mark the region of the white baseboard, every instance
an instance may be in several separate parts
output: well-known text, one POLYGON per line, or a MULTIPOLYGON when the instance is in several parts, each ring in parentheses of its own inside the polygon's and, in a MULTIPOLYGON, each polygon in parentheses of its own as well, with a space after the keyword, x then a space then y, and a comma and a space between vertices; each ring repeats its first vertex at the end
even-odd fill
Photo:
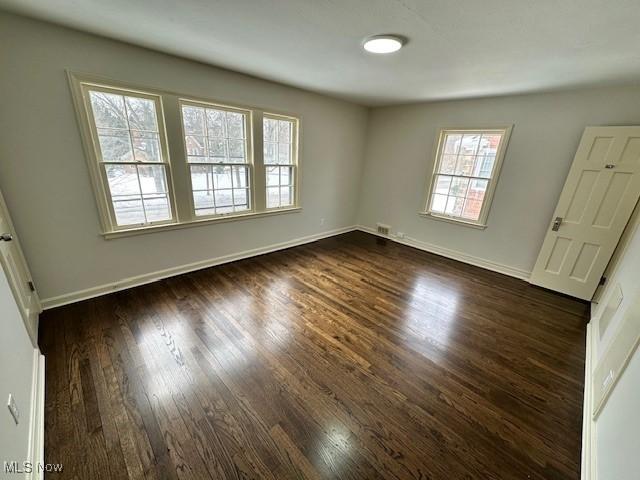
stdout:
POLYGON ((106 284, 41 300, 42 309, 49 309, 68 304, 149 283, 166 278, 218 265, 301 245, 329 237, 355 230, 356 226, 348 226, 279 243, 201 261, 140 275, 126 278, 106 284))
POLYGON ((582 441, 581 480, 597 480, 596 460, 597 458, 596 451, 596 425, 593 419, 592 413, 593 407, 593 386, 592 388, 594 346, 593 342, 594 330, 592 321, 587 326, 586 343, 585 376, 583 410, 582 441))
POLYGON ((408 237, 400 238, 394 235, 381 235, 373 228, 362 225, 357 225, 356 229, 361 231, 379 236, 401 244, 407 245, 415 248, 472 265, 527 281, 528 281, 531 272, 521 269, 505 265, 450 249, 439 246, 408 237))
POLYGON ((28 455, 28 461, 32 463, 33 468, 32 472, 26 477, 30 480, 40 480, 44 479, 44 474, 38 466, 44 465, 44 432, 45 422, 44 418, 45 408, 45 359, 38 348, 34 348, 34 362, 32 378, 32 396, 31 401, 30 424, 28 455))

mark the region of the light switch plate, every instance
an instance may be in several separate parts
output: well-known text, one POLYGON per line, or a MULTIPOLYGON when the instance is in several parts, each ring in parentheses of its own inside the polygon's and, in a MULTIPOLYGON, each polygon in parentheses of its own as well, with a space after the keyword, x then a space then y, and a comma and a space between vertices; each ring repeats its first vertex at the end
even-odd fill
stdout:
POLYGON ((19 425, 20 414, 19 410, 15 402, 15 400, 12 394, 9 395, 7 406, 17 426, 18 423, 19 425))

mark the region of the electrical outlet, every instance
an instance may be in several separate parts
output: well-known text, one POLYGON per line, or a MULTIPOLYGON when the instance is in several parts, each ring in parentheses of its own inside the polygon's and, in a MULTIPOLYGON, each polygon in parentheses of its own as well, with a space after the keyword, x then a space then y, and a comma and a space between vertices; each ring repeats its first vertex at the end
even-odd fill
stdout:
POLYGON ((398 231, 396 234, 397 238, 402 239, 406 238, 405 237, 405 233, 403 232, 398 231))
POLYGON ((322 227, 325 223, 325 218, 321 218, 320 220, 320 224, 322 227))
POLYGON ((20 414, 19 410, 15 402, 15 400, 12 394, 9 395, 7 406, 17 426, 18 423, 19 425, 20 414))

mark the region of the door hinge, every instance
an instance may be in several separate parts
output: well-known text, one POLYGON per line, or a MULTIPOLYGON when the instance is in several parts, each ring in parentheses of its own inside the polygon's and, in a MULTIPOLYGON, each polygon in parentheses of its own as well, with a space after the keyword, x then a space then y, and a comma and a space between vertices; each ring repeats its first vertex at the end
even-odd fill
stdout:
POLYGON ((606 276, 601 276, 600 280, 599 281, 599 286, 601 286, 605 285, 607 278, 606 280, 606 276))
POLYGON ((28 286, 30 290, 30 291, 35 292, 35 287, 32 281, 28 281, 27 284, 28 282, 28 286))

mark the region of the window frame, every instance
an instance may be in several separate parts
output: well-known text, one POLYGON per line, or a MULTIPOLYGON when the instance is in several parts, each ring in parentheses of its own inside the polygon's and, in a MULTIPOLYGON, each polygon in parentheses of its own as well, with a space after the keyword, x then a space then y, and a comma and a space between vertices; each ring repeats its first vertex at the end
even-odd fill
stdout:
POLYGON ((299 206, 299 138, 300 122, 299 118, 283 114, 264 111, 261 120, 263 123, 265 118, 275 120, 284 120, 292 123, 291 140, 290 164, 264 164, 264 144, 261 157, 263 164, 263 179, 265 183, 264 194, 265 192, 265 211, 276 211, 291 208, 295 208, 299 206), (292 178, 294 182, 290 185, 294 192, 292 204, 283 206, 273 207, 267 207, 268 186, 266 184, 266 168, 269 166, 284 166, 292 168, 293 172, 292 178))
POLYGON ((161 231, 208 225, 213 223, 246 220, 251 218, 301 212, 300 196, 301 180, 300 158, 301 116, 266 106, 246 105, 239 102, 216 99, 140 85, 93 74, 66 70, 85 158, 100 220, 100 233, 106 240, 161 231), (161 109, 157 109, 159 134, 162 138, 161 145, 163 157, 170 163, 167 167, 167 188, 170 193, 170 204, 173 218, 171 222, 153 222, 153 224, 117 226, 113 214, 108 187, 100 173, 101 166, 98 160, 96 134, 91 131, 96 128, 92 118, 91 106, 83 92, 83 84, 93 85, 136 95, 156 97, 160 101, 161 109), (250 210, 207 216, 196 216, 193 201, 189 164, 187 160, 184 131, 180 100, 201 104, 249 112, 246 143, 252 154, 252 169, 248 186, 252 202, 250 210), (263 158, 263 114, 295 120, 296 150, 295 204, 286 207, 266 209, 266 185, 263 158))
POLYGON ((106 85, 102 82, 86 81, 80 81, 77 86, 82 103, 81 108, 82 124, 86 131, 85 136, 90 139, 85 149, 87 156, 91 159, 88 163, 94 189, 98 202, 103 230, 113 232, 126 231, 134 229, 148 228, 175 224, 177 220, 177 206, 173 181, 173 174, 164 117, 164 108, 161 96, 147 91, 112 85, 106 85), (134 160, 125 162, 107 162, 103 160, 94 114, 91 106, 90 91, 148 99, 154 102, 162 162, 138 162, 134 160), (167 195, 171 212, 171 218, 166 220, 123 225, 118 225, 106 171, 105 164, 140 165, 162 165, 165 171, 167 190, 167 195))
MULTIPOLYGON (((426 192, 422 204, 422 210, 418 213, 422 216, 466 226, 483 229, 487 227, 487 221, 493 199, 503 164, 513 125, 474 127, 447 127, 439 128, 433 154, 433 166, 430 177, 427 178, 426 192), (477 220, 466 219, 431 210, 432 194, 435 188, 435 183, 441 164, 445 138, 449 134, 468 134, 470 133, 484 134, 489 133, 501 133, 502 137, 496 156, 491 175, 488 179, 487 188, 479 216, 477 220)), ((474 178, 466 176, 460 176, 466 178, 474 178)))
MULTIPOLYGON (((254 133, 254 110, 239 107, 235 107, 191 98, 181 97, 178 101, 179 118, 184 150, 184 162, 189 184, 189 201, 191 220, 194 222, 205 220, 254 214, 258 213, 255 199, 256 193, 255 174, 254 133), (205 215, 197 215, 193 195, 193 186, 191 172, 191 165, 196 165, 197 163, 190 163, 188 159, 189 155, 187 150, 186 139, 187 134, 184 129, 183 112, 182 108, 186 105, 205 109, 209 108, 217 110, 239 113, 246 115, 245 130, 245 157, 248 163, 238 164, 230 163, 226 164, 207 162, 201 165, 213 165, 244 166, 247 168, 249 177, 247 184, 249 209, 237 212, 233 212, 205 215)), ((208 141, 208 135, 205 135, 208 141)))

